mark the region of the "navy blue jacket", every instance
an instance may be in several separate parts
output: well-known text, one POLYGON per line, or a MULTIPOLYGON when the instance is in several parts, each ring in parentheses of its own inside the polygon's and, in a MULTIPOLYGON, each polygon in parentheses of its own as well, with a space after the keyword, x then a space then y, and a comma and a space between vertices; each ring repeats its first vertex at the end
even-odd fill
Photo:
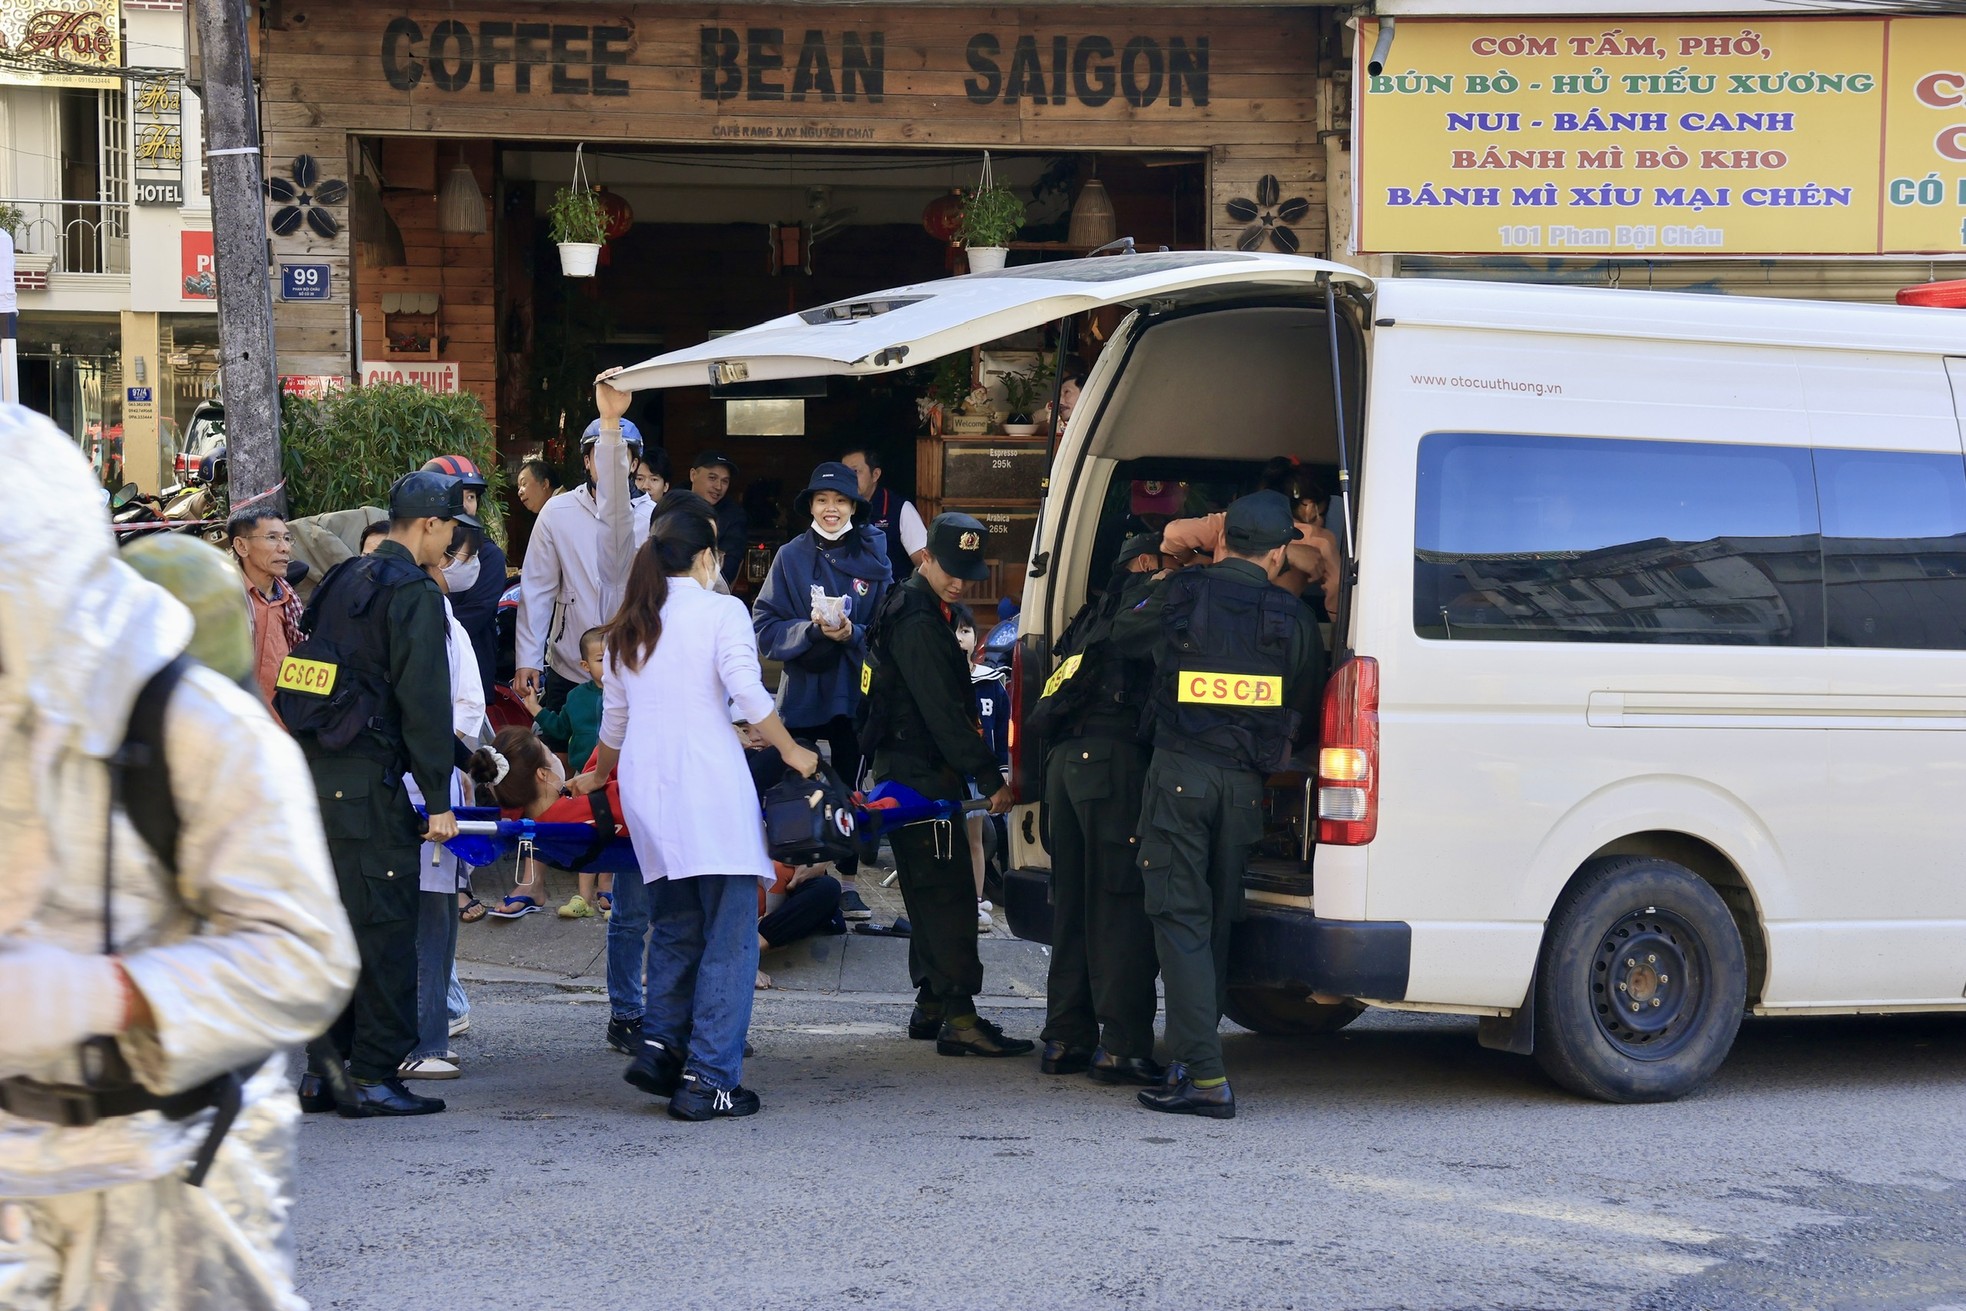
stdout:
POLYGON ((838 716, 855 716, 861 701, 860 676, 867 649, 867 629, 876 616, 891 579, 885 539, 879 529, 867 526, 848 533, 838 542, 826 542, 809 529, 780 548, 754 604, 753 622, 762 658, 782 661, 785 669, 779 715, 787 727, 808 728, 821 726, 838 716), (826 637, 812 620, 811 587, 820 586, 827 595, 846 597, 852 637, 840 643, 826 637))
POLYGON ((508 585, 506 557, 498 544, 485 537, 481 541, 478 557, 480 565, 479 577, 469 590, 450 596, 452 613, 470 638, 479 668, 485 696, 490 701, 496 679, 497 656, 496 613, 500 599, 508 585))
POLYGON ((1009 736, 1010 700, 1006 684, 1009 674, 1008 668, 995 668, 984 671, 972 665, 971 674, 978 718, 986 744, 998 761, 1000 769, 1008 771, 1010 764, 1009 736))

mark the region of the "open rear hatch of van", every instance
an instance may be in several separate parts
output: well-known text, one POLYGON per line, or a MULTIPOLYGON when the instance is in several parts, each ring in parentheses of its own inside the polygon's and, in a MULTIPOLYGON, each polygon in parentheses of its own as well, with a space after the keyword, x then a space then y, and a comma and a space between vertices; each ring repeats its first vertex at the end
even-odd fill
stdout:
POLYGON ((917 365, 1058 319, 1109 306, 1188 305, 1214 297, 1251 294, 1266 286, 1302 288, 1326 277, 1370 288, 1371 280, 1357 270, 1328 262, 1292 256, 1238 252, 1161 252, 1055 262, 937 280, 881 291, 790 314, 698 345, 662 354, 622 371, 610 381, 626 391, 827 376, 870 376, 917 365))

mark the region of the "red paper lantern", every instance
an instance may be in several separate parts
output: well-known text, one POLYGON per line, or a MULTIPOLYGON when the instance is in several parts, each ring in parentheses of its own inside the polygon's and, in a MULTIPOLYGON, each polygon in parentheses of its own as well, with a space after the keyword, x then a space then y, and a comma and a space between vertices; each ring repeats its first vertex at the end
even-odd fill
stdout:
POLYGON ((955 189, 930 201, 924 208, 922 219, 925 230, 939 241, 955 245, 961 229, 964 199, 960 189, 955 189))
POLYGON ((618 239, 628 232, 634 221, 633 209, 626 200, 617 194, 603 188, 598 190, 598 200, 606 215, 605 240, 610 241, 618 239))

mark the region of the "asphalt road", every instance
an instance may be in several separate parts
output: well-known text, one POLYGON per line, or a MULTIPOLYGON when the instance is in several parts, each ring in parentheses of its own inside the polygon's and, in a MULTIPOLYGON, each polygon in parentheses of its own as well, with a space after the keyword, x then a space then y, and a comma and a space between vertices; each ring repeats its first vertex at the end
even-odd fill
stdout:
MULTIPOLYGON (((1131 1091, 1039 1075, 1036 1060, 946 1059, 902 1036, 905 1000, 887 995, 761 997, 746 1076, 766 1108, 750 1119, 684 1125, 618 1078, 625 1062, 603 1048, 599 999, 532 985, 478 985, 462 1081, 423 1086, 451 1097, 448 1114, 395 1122, 306 1117, 296 1218, 302 1292, 319 1308, 976 1308, 1630 1308, 1634 1311, 1871 1308, 1966 1311, 1966 1019, 1751 1021, 1722 1074, 1702 1093, 1670 1106, 1612 1107, 1578 1101, 1546 1084, 1528 1061, 1478 1049, 1471 1020, 1374 1014, 1333 1040, 1282 1041, 1233 1032, 1226 1051, 1241 1110, 1232 1123, 1159 1116, 1134 1105, 1131 1091)), ((1035 1035, 1040 1009, 989 1010, 1013 1033, 1035 1035)))

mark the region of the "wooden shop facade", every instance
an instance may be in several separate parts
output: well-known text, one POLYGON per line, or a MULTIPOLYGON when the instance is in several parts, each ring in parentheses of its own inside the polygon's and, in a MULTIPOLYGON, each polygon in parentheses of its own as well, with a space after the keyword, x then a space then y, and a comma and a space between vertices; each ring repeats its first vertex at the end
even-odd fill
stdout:
MULTIPOLYGON (((474 393, 492 415, 508 458, 559 445, 591 416, 582 394, 595 371, 865 290, 964 271, 962 256, 936 226, 939 200, 977 182, 984 160, 1028 201, 1028 225, 1011 246, 1011 265, 1084 253, 1071 218, 1094 178, 1113 212, 1107 229, 1143 247, 1327 250, 1328 201, 1346 190, 1351 35, 1334 7, 1025 4, 1018 7, 487 3, 270 0, 257 41, 280 373, 296 391, 385 377, 474 393), (548 208, 576 171, 607 192, 611 234, 596 278, 564 278, 548 235, 548 208), (483 223, 457 222, 461 168, 484 205, 483 223)), ((680 482, 696 452, 716 448, 786 507, 814 463, 850 443, 875 442, 930 511, 942 500, 943 453, 922 427, 916 401, 927 381, 902 375, 881 385, 839 383, 760 423, 701 391, 639 397, 631 417, 670 454, 680 482)), ((987 456, 980 461, 979 501, 1021 501, 987 456)))

